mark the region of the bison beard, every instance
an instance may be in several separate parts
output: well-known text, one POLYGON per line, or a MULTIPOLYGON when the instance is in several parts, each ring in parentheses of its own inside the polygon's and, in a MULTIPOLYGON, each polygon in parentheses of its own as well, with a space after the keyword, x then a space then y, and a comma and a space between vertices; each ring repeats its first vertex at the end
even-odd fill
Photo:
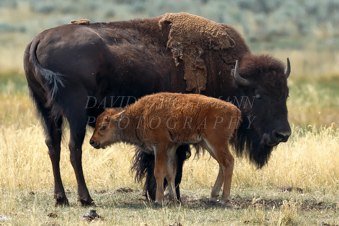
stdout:
MULTIPOLYGON (((155 200, 156 192, 156 183, 154 175, 154 155, 146 153, 140 148, 136 148, 134 156, 132 160, 133 164, 131 169, 135 172, 135 180, 140 183, 142 182, 143 178, 146 178, 143 193, 148 201, 148 195, 151 200, 155 200)), ((177 172, 175 180, 176 188, 177 199, 180 200, 180 192, 179 185, 181 181, 182 177, 182 170, 184 162, 191 156, 191 152, 188 145, 183 145, 178 148, 176 152, 177 162, 177 172)), ((164 190, 167 185, 167 181, 165 178, 164 183, 164 190)))
POLYGON ((273 147, 265 145, 261 142, 261 137, 257 135, 253 129, 248 129, 248 125, 245 124, 247 123, 243 123, 238 130, 237 136, 237 140, 231 140, 231 144, 235 147, 237 156, 243 157, 241 156, 246 155, 248 155, 250 161, 254 163, 258 168, 262 168, 268 161, 273 150, 273 147), (248 150, 250 151, 245 151, 248 150))

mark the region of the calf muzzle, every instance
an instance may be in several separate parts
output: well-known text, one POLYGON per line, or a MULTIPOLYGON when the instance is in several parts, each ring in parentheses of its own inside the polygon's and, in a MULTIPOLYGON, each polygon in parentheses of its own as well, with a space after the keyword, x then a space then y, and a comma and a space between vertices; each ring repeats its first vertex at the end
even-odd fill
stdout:
POLYGON ((99 149, 100 147, 100 143, 97 142, 93 140, 90 140, 90 145, 91 145, 95 148, 99 149))

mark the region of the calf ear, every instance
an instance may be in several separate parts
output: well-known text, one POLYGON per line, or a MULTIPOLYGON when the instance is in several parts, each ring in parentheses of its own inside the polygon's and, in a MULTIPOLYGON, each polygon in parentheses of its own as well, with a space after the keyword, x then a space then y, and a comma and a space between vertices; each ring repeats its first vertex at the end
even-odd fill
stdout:
POLYGON ((125 114, 125 110, 123 111, 118 113, 113 116, 114 119, 118 121, 119 121, 123 118, 125 114))

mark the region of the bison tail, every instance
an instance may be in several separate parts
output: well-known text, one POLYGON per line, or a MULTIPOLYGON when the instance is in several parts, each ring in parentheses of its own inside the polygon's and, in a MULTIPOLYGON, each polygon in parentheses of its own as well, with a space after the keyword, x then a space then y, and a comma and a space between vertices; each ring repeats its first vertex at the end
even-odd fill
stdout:
POLYGON ((154 176, 154 170, 155 158, 153 154, 149 154, 143 151, 141 148, 137 147, 135 151, 135 153, 132 160, 132 165, 131 170, 135 172, 135 181, 141 183, 144 178, 146 178, 144 189, 144 194, 147 199, 147 192, 151 199, 151 200, 155 200, 156 190, 156 182, 154 176))
POLYGON ((52 71, 42 67, 37 58, 36 52, 38 45, 40 41, 37 37, 33 41, 29 50, 29 61, 33 67, 35 78, 43 88, 46 92, 48 97, 48 105, 56 98, 58 91, 60 87, 64 87, 64 83, 63 79, 64 75, 60 73, 52 71))

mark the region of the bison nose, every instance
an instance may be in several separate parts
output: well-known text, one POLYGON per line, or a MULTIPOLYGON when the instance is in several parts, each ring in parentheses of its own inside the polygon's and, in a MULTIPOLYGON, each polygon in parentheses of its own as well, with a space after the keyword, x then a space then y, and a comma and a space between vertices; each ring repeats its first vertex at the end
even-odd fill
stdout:
POLYGON ((90 145, 94 146, 95 142, 94 140, 90 140, 90 145))
POLYGON ((290 128, 282 130, 277 130, 273 131, 273 135, 275 139, 279 142, 287 142, 288 139, 291 134, 291 132, 290 128))

